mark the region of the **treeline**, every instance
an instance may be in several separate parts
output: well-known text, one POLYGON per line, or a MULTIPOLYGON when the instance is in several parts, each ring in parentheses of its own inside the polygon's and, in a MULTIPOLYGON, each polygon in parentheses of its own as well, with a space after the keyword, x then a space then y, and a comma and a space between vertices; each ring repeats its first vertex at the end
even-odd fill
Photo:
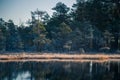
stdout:
POLYGON ((76 2, 71 9, 61 2, 57 3, 55 7, 51 9, 54 10, 52 17, 49 16, 46 11, 39 11, 38 9, 35 11, 31 12, 31 19, 27 21, 28 27, 23 24, 19 25, 15 25, 13 21, 12 20, 6 21, 8 22, 4 21, 1 17, 0 22, 0 51, 2 52, 6 51, 10 52, 17 51, 23 51, 50 52, 58 52, 79 51, 84 51, 82 50, 89 51, 100 51, 101 49, 105 49, 111 51, 116 51, 120 49, 120 1, 118 0, 77 0, 76 2))

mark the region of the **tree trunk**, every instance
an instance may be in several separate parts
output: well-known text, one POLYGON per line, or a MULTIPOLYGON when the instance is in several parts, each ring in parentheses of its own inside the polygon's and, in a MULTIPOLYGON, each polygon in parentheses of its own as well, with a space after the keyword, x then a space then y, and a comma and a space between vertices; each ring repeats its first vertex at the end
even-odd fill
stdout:
POLYGON ((119 37, 117 36, 115 37, 114 48, 115 50, 119 50, 118 49, 119 41, 118 43, 119 37))

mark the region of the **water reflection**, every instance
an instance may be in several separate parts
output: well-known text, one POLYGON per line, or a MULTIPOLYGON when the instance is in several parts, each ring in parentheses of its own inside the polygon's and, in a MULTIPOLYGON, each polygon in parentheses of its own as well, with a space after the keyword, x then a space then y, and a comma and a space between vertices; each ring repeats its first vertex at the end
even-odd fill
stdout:
POLYGON ((89 62, 79 63, 71 62, 14 62, 0 63, 0 80, 120 80, 120 62, 109 62, 111 61, 100 63, 96 63, 91 61, 89 62))

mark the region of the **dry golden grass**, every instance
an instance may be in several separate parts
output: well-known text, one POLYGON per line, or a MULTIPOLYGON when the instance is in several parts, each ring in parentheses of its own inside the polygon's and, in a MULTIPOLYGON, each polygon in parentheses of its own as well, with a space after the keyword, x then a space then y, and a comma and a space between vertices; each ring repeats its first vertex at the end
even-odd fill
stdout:
POLYGON ((53 53, 55 54, 51 53, 35 53, 31 54, 27 53, 22 53, 20 54, 8 54, 0 55, 0 61, 5 60, 48 60, 49 61, 54 60, 58 61, 57 60, 61 61, 59 60, 64 61, 64 60, 69 61, 75 61, 90 60, 103 60, 116 59, 120 60, 120 55, 116 54, 112 55, 111 53, 111 55, 103 54, 63 54, 53 53))

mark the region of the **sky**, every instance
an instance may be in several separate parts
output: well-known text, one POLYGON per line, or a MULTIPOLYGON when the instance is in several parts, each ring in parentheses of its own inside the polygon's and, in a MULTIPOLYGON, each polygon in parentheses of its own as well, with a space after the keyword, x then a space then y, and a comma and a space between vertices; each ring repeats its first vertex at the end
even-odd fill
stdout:
POLYGON ((0 0, 0 18, 2 18, 6 21, 10 19, 11 19, 13 20, 15 24, 19 25, 21 22, 25 22, 29 19, 31 18, 31 13, 29 12, 37 10, 37 8, 40 10, 47 11, 49 15, 52 15, 53 11, 52 8, 55 7, 56 3, 61 2, 65 3, 68 7, 72 7, 72 5, 77 1, 75 0, 0 0))

